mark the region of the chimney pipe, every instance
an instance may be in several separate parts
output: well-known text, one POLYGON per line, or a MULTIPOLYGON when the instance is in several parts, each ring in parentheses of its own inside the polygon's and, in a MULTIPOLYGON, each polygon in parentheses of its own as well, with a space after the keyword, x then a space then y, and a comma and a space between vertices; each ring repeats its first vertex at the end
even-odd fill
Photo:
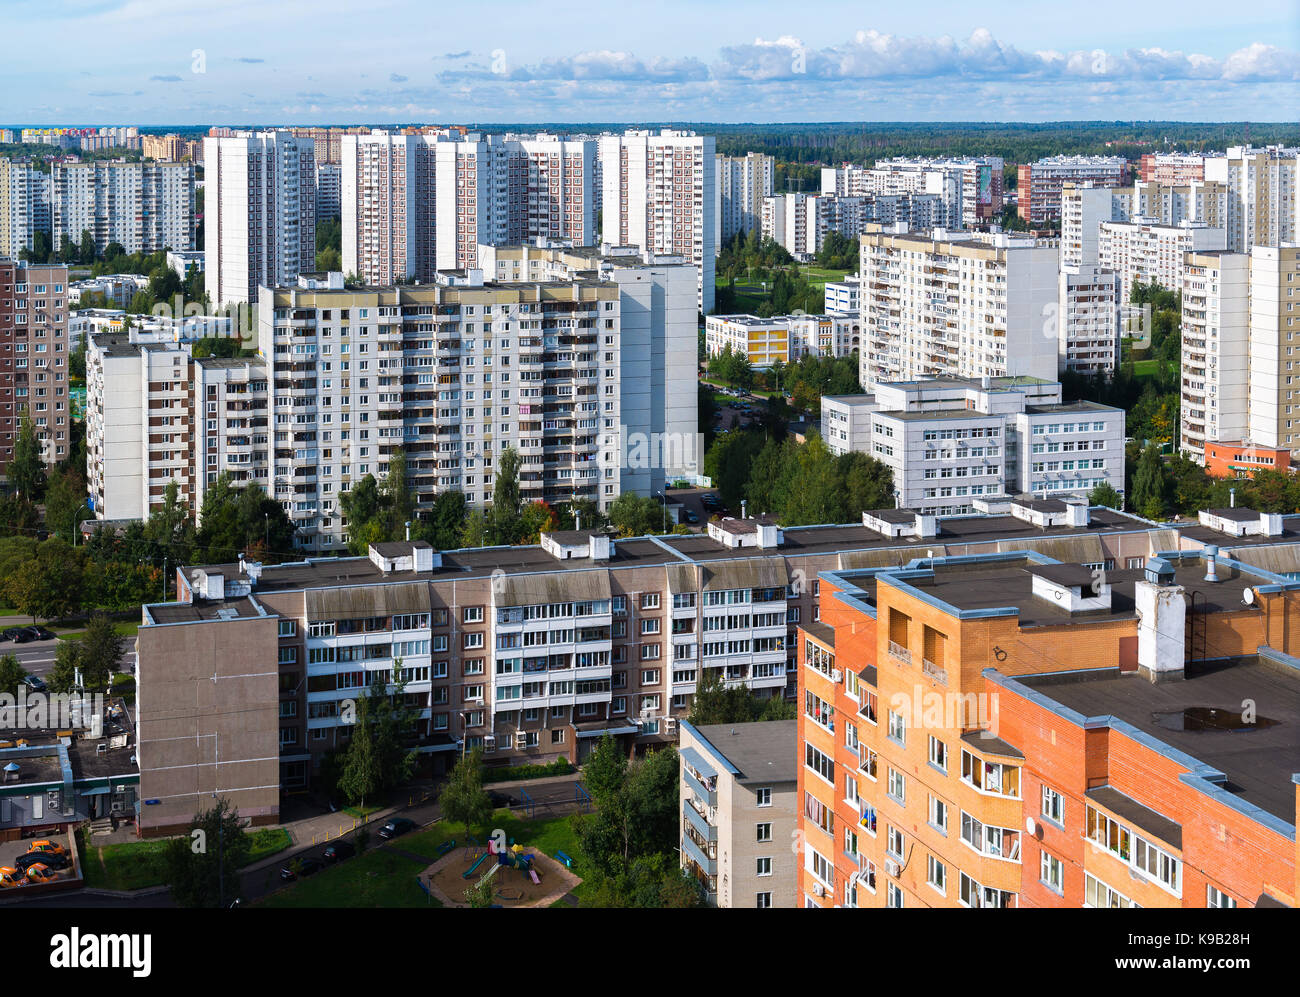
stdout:
POLYGON ((1230 487, 1229 491, 1230 493, 1230 508, 1235 508, 1235 487, 1230 487))
POLYGON ((410 540, 410 529, 411 525, 410 521, 405 521, 405 538, 408 543, 410 540))
POLYGON ((740 517, 743 519, 747 518, 747 500, 742 500, 741 507, 742 516, 740 517))
POLYGON ((581 511, 577 510, 575 513, 575 528, 577 531, 581 531, 581 511))
POLYGON ((1218 582, 1217 569, 1216 558, 1218 551, 1218 547, 1214 545, 1206 545, 1203 550, 1203 554, 1207 564, 1206 573, 1204 580, 1208 582, 1218 582))

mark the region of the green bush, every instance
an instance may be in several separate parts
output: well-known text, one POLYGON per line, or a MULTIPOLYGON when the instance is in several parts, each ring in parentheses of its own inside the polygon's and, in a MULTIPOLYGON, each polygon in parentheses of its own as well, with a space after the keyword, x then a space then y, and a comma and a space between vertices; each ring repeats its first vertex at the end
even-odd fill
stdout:
POLYGON ((482 779, 484 784, 525 779, 538 779, 553 776, 567 775, 575 770, 567 758, 560 758, 553 762, 540 765, 526 765, 496 768, 484 768, 482 779))

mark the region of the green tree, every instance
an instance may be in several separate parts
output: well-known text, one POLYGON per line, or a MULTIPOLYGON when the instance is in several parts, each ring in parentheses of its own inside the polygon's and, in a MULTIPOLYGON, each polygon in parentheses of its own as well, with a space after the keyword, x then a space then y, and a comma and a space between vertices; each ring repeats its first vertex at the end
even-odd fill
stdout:
POLYGON ((77 641, 62 640, 57 642, 55 650, 55 659, 50 672, 46 675, 46 682, 50 692, 61 693, 69 693, 75 690, 77 682, 77 673, 81 666, 81 644, 77 641))
POLYGON ((457 491, 446 491, 438 494, 434 500, 433 507, 425 524, 427 531, 425 537, 438 550, 450 550, 459 547, 465 527, 466 517, 466 503, 464 493, 457 491))
POLYGON ((35 557, 26 570, 9 578, 5 591, 14 606, 34 619, 55 619, 74 615, 82 610, 84 603, 84 557, 80 551, 72 548, 62 540, 51 539, 40 544, 35 557))
POLYGON ((619 748, 618 743, 611 735, 605 734, 592 750, 582 768, 583 785, 597 806, 601 806, 622 788, 627 775, 628 761, 627 754, 619 748))
POLYGON ((16 694, 22 684, 27 673, 26 668, 20 664, 14 655, 10 653, 0 657, 0 693, 16 694))
POLYGON ((519 542, 525 544, 537 544, 541 533, 554 531, 558 525, 558 518, 553 508, 546 501, 538 500, 525 505, 521 513, 519 531, 519 542))
POLYGON ((75 544, 75 529, 77 520, 89 515, 86 502, 87 496, 85 478, 75 467, 56 471, 51 475, 45 497, 45 521, 49 530, 75 544))
POLYGON ((15 492, 21 497, 36 502, 43 494, 45 482, 45 468, 41 453, 41 445, 28 409, 23 411, 18 434, 13 447, 13 454, 7 469, 7 477, 15 492))
POLYGON ((125 638, 119 633, 110 617, 103 613, 93 613, 89 619, 86 630, 81 639, 81 661, 86 689, 93 692, 105 692, 110 686, 111 678, 125 647, 125 638))
POLYGON ((1142 451, 1134 474, 1131 498, 1134 509, 1142 516, 1151 520, 1162 520, 1165 514, 1167 495, 1167 489, 1163 466, 1157 445, 1148 446, 1142 451))
POLYGON ((1106 481, 1093 488, 1089 495, 1089 501, 1090 505, 1106 507, 1122 511, 1123 501, 1118 491, 1106 481))
POLYGON ((519 480, 521 461, 518 451, 512 447, 507 447, 498 458, 491 505, 487 518, 492 545, 512 544, 517 541, 520 529, 521 499, 519 480))
POLYGON ((380 791, 384 778, 375 729, 370 716, 371 696, 359 696, 355 705, 355 722, 351 729, 351 736, 342 759, 338 787, 351 802, 358 803, 364 808, 367 797, 372 797, 380 791))
POLYGON ((439 795, 438 802, 443 818, 465 825, 468 834, 476 827, 486 828, 491 819, 493 811, 490 799, 482 784, 482 750, 476 747, 457 761, 439 795))
POLYGON ((486 517, 480 510, 472 510, 466 517, 462 533, 460 546, 466 548, 489 546, 494 543, 486 517))
POLYGON ((211 809, 197 813, 191 824, 190 834, 171 839, 166 848, 165 863, 172 900, 182 907, 195 908, 211 908, 230 903, 239 896, 240 879, 239 870, 248 860, 252 844, 244 833, 238 812, 225 797, 220 797, 211 809))

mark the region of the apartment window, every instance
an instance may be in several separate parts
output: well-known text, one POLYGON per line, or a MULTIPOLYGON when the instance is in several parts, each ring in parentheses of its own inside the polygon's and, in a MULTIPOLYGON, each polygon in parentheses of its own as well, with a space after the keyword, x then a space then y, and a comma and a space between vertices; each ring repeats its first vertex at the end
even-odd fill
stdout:
POLYGON ((947 772, 947 749, 945 743, 934 736, 930 734, 929 739, 929 760, 931 764, 942 771, 947 772))
POLYGON ((888 795, 901 805, 905 805, 905 778, 902 773, 890 767, 888 771, 888 777, 887 781, 888 795))
POLYGON ((650 592, 641 594, 640 601, 640 608, 643 610, 656 610, 660 608, 660 594, 657 592, 650 592))
POLYGON ((1042 884, 1057 894, 1063 895, 1063 866, 1062 861, 1044 850, 1040 857, 1040 880, 1042 884))
POLYGON ((1047 785, 1043 785, 1041 791, 1041 816, 1059 825, 1064 826, 1063 813, 1063 798, 1061 794, 1047 785))
POLYGON ((1020 798, 1020 771, 1018 767, 986 761, 963 749, 962 754, 962 781, 985 793, 1015 798, 1020 798))
POLYGON ((1212 885, 1207 885, 1207 907, 1218 908, 1233 908, 1237 907, 1237 902, 1231 897, 1218 889, 1212 885))
POLYGON ((296 621, 289 619, 281 619, 278 623, 278 637, 292 637, 296 635, 296 621))
POLYGON ((905 835, 899 830, 891 825, 887 827, 887 853, 893 857, 901 861, 904 857, 905 841, 905 835))
POLYGON ((472 632, 464 634, 463 649, 480 649, 484 647, 484 640, 485 636, 483 632, 472 632))
POLYGON ((946 835, 948 827, 948 807, 945 802, 931 795, 929 799, 929 823, 946 835))
POLYGON ((772 822, 763 822, 756 825, 756 841, 761 842, 767 842, 772 840, 772 822))
POLYGON ((762 787, 755 790, 756 806, 761 807, 767 807, 772 805, 771 796, 771 787, 762 787))
POLYGON ((760 909, 772 908, 772 895, 769 891, 756 894, 756 907, 760 909))
POLYGON ((894 882, 887 883, 887 906, 891 908, 904 908, 904 899, 902 891, 894 882))
POLYGON ((467 624, 484 622, 484 607, 480 606, 466 606, 463 611, 463 621, 467 624))
POLYGON ((890 739, 895 741, 901 746, 905 744, 905 717, 900 713, 890 711, 888 715, 888 735, 890 739))
POLYGON ((945 865, 934 856, 930 854, 927 858, 927 883, 941 895, 946 895, 946 882, 947 870, 945 865))
POLYGON ((1115 890, 1105 883, 1090 874, 1085 873, 1085 907, 1094 908, 1136 908, 1140 906, 1124 895, 1115 890))
POLYGON ((756 875, 760 877, 767 877, 772 875, 772 859, 769 857, 761 857, 756 860, 756 875))

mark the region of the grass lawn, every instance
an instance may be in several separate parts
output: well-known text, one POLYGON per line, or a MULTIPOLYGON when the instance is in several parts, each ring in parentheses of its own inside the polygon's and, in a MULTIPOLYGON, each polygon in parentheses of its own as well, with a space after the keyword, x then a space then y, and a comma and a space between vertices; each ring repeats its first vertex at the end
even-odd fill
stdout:
POLYGON ((417 883, 417 877, 427 864, 376 847, 381 839, 374 837, 371 845, 364 854, 325 869, 257 902, 257 906, 272 908, 328 908, 335 907, 390 908, 424 907, 435 905, 417 883))
MULTIPOLYGON (((133 890, 161 885, 166 881, 165 852, 170 839, 155 839, 99 846, 88 845, 84 830, 78 830, 78 842, 82 857, 84 878, 87 886, 112 890, 133 890)), ((282 828, 263 828, 246 833, 251 845, 249 864, 288 848, 291 843, 289 832, 282 828)))
MULTIPOLYGON (((84 623, 79 622, 71 627, 66 628, 57 624, 52 624, 48 627, 61 639, 69 639, 76 640, 84 636, 86 628, 84 623)), ((118 634, 128 638, 137 636, 140 624, 138 620, 132 621, 115 620, 114 624, 118 634)))
POLYGON ((352 806, 344 807, 342 812, 359 820, 363 820, 383 808, 380 806, 377 805, 373 806, 352 806))
MULTIPOLYGON (((437 848, 448 840, 456 840, 458 848, 468 844, 464 825, 440 821, 428 829, 401 836, 390 842, 394 849, 421 856, 427 861, 418 862, 404 855, 382 850, 383 840, 374 836, 364 856, 346 860, 259 901, 259 907, 426 907, 431 903, 415 880, 418 874, 438 857, 437 848)), ((583 859, 568 817, 530 821, 503 808, 494 814, 491 828, 504 830, 508 838, 552 856, 563 850, 574 859, 573 872, 583 878, 583 859)), ((583 896, 585 882, 574 891, 577 896, 583 896)), ((485 832, 480 828, 475 835, 481 842, 485 832)))

